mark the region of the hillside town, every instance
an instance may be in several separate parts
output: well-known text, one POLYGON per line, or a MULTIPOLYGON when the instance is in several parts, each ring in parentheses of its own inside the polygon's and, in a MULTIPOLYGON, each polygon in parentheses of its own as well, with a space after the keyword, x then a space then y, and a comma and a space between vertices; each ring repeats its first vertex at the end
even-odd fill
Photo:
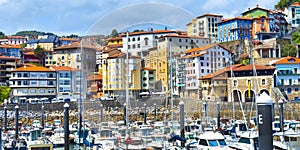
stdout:
MULTIPOLYGON (((0 31, 0 122, 0 149, 11 150, 69 149, 118 150, 134 150, 225 149, 245 149, 249 150, 264 149, 300 149, 300 123, 299 118, 300 102, 300 0, 280 0, 273 9, 255 5, 240 12, 238 16, 227 17, 228 14, 210 13, 199 14, 185 23, 184 29, 176 29, 166 25, 160 28, 153 24, 145 29, 146 23, 122 29, 111 27, 111 35, 100 34, 80 36, 75 34, 67 35, 57 35, 48 31, 16 31, 16 34, 7 35, 0 31)), ((145 3, 142 8, 151 4, 145 3)))
POLYGON ((158 95, 166 97, 179 97, 199 100, 233 102, 253 102, 257 96, 264 92, 276 100, 283 99, 287 101, 299 101, 300 78, 299 21, 300 2, 295 2, 283 10, 271 10, 257 5, 242 12, 240 16, 225 18, 220 14, 203 14, 186 23, 186 31, 168 29, 158 30, 151 28, 146 31, 137 29, 133 32, 121 32, 112 36, 96 35, 77 37, 62 37, 52 34, 47 35, 27 36, 9 35, 0 39, 1 76, 0 81, 1 85, 9 87, 11 91, 7 100, 12 103, 34 102, 41 99, 56 100, 60 98, 68 98, 75 101, 81 98, 85 101, 96 100, 112 100, 125 99, 126 82, 128 82, 129 96, 133 98, 143 98, 158 95))

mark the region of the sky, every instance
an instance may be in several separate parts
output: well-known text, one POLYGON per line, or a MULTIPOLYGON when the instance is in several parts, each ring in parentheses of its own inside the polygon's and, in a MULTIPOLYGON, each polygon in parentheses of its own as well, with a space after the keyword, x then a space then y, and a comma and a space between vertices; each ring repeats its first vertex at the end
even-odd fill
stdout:
POLYGON ((4 32, 7 35, 12 35, 19 31, 30 30, 42 31, 47 32, 51 32, 60 36, 65 35, 76 34, 81 36, 88 35, 102 34, 107 35, 111 33, 112 29, 117 29, 118 32, 135 28, 139 25, 142 25, 147 28, 151 28, 150 24, 157 28, 164 28, 171 29, 186 30, 186 24, 190 22, 191 19, 206 13, 222 14, 224 18, 228 18, 238 16, 249 8, 252 8, 258 5, 263 8, 274 9, 274 5, 278 3, 279 0, 171 0, 87 0, 0 0, 0 31, 4 32))

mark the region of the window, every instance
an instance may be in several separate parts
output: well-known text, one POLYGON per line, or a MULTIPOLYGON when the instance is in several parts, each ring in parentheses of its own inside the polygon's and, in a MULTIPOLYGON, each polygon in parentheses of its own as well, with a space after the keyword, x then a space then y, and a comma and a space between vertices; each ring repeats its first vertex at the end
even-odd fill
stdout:
POLYGON ((291 94, 292 92, 291 88, 288 88, 287 91, 288 94, 291 94))
POLYGON ((63 55, 61 59, 64 60, 64 56, 63 55))
POLYGON ((41 89, 40 88, 39 93, 45 93, 45 89, 41 89))
POLYGON ((295 88, 295 92, 298 92, 298 88, 295 88))
POLYGON ((237 80, 233 80, 233 86, 237 86, 238 85, 238 81, 237 80))
POLYGON ((33 80, 31 82, 30 80, 30 85, 37 85, 37 81, 33 80))
POLYGON ((47 73, 40 73, 40 77, 42 78, 46 78, 47 77, 47 73))
POLYGON ((262 79, 262 85, 265 85, 266 84, 265 81, 266 83, 265 79, 262 79))
POLYGON ((35 89, 31 89, 30 92, 31 93, 36 93, 36 90, 35 89))
POLYGON ((41 82, 40 80, 40 85, 47 85, 47 81, 43 80, 41 82))
POLYGON ((129 44, 128 47, 129 50, 131 48, 129 44))
POLYGON ((28 85, 28 81, 23 81, 23 85, 28 85))
POLYGON ((148 40, 150 39, 146 38, 144 40, 144 45, 148 45, 148 40))

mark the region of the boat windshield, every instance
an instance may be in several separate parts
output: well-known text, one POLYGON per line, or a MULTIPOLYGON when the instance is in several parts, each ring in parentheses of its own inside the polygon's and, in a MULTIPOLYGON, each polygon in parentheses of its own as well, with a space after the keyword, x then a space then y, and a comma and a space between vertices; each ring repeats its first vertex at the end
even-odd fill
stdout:
POLYGON ((226 146, 227 145, 225 141, 226 140, 221 139, 223 140, 218 140, 219 144, 222 146, 226 146))
POLYGON ((248 138, 241 137, 238 142, 241 143, 251 144, 250 143, 250 139, 248 138))
POLYGON ((208 140, 209 146, 219 146, 219 145, 217 141, 218 140, 208 140))

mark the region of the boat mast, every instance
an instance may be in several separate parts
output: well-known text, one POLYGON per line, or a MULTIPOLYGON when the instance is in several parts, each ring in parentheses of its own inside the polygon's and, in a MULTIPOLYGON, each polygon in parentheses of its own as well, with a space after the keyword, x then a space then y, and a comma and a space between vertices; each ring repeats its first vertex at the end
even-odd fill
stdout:
MULTIPOLYGON (((128 48, 128 44, 129 34, 127 30, 126 35, 127 40, 126 43, 126 85, 125 89, 126 89, 126 113, 125 111, 126 115, 126 125, 125 123, 126 127, 126 135, 128 131, 128 115, 129 99, 129 88, 128 90, 129 82, 129 59, 128 48)), ((127 143, 126 146, 127 148, 127 143)))

